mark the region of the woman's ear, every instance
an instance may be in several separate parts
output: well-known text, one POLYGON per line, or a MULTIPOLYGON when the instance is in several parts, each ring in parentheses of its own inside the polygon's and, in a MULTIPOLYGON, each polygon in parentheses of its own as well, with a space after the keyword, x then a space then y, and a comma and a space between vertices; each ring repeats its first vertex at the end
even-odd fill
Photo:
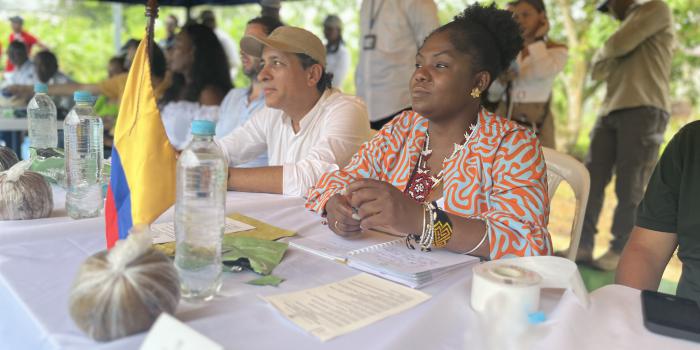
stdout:
POLYGON ((478 91, 484 92, 487 90, 490 85, 491 81, 491 77, 489 72, 485 71, 482 71, 477 73, 475 77, 476 81, 475 80, 474 86, 480 90, 478 91))

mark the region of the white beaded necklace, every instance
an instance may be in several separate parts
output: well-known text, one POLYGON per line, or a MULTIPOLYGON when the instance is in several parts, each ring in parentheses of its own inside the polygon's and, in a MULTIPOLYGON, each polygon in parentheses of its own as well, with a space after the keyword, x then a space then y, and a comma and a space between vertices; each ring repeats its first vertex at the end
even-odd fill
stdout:
MULTIPOLYGON (((458 155, 461 151, 465 149, 467 144, 477 129, 478 123, 478 116, 475 124, 470 125, 464 135, 464 142, 460 144, 455 143, 452 153, 444 158, 443 164, 451 160, 458 155)), ((432 153, 432 149, 430 149, 430 134, 426 129, 426 141, 422 151, 421 149, 419 164, 422 160, 423 162, 424 171, 428 171, 427 164, 427 157, 432 153)), ((430 175, 433 181, 433 187, 441 181, 444 170, 445 169, 441 169, 439 173, 435 176, 430 175)))

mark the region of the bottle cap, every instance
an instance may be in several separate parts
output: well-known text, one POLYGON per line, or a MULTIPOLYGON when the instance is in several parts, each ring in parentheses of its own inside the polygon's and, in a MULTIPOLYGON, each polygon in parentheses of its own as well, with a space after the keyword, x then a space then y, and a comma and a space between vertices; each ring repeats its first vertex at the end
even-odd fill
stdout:
POLYGON ((48 91, 48 87, 46 84, 42 83, 35 83, 34 86, 34 92, 37 93, 47 93, 48 91))
POLYGON ((194 120, 191 125, 191 130, 193 135, 208 136, 213 136, 215 133, 215 123, 211 121, 205 120, 194 120))
POLYGON ((74 92, 74 101, 77 102, 93 102, 93 98, 90 92, 86 91, 79 90, 74 92))
POLYGON ((529 323, 534 325, 542 323, 546 321, 546 317, 544 313, 545 312, 538 311, 528 314, 528 319, 529 323))

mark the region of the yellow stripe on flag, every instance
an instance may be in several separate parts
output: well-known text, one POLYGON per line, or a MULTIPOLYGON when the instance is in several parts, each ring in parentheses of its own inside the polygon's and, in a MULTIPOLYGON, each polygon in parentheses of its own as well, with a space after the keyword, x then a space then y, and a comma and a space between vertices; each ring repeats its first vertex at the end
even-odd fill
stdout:
POLYGON ((133 225, 150 224, 175 202, 176 166, 176 153, 169 141, 162 122, 151 82, 151 71, 148 56, 148 40, 146 35, 139 45, 132 63, 121 102, 115 131, 114 146, 119 154, 130 192, 133 225))

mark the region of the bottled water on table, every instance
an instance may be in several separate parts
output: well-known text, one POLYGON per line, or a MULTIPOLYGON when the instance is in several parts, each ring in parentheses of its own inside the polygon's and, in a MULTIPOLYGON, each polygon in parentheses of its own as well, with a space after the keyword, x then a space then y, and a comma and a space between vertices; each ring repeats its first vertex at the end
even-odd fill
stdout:
POLYGON ((93 98, 88 91, 76 91, 74 95, 75 105, 64 120, 64 139, 67 194, 66 195, 66 209, 69 216, 75 219, 95 217, 100 214, 103 204, 101 174, 103 159, 103 124, 101 118, 96 115, 92 107, 93 98))
POLYGON ((35 94, 28 104, 27 108, 28 128, 30 147, 37 149, 48 148, 56 148, 58 143, 57 134, 57 112, 56 107, 53 101, 47 94, 48 89, 46 84, 40 83, 36 83, 34 87, 35 94))
POLYGON ((224 229, 227 168, 227 163, 220 149, 213 141, 216 126, 212 121, 196 120, 192 122, 192 140, 179 156, 177 164, 177 197, 175 207, 176 254, 175 265, 180 277, 182 298, 193 301, 211 300, 221 287, 222 261, 221 257, 222 239, 224 229))

